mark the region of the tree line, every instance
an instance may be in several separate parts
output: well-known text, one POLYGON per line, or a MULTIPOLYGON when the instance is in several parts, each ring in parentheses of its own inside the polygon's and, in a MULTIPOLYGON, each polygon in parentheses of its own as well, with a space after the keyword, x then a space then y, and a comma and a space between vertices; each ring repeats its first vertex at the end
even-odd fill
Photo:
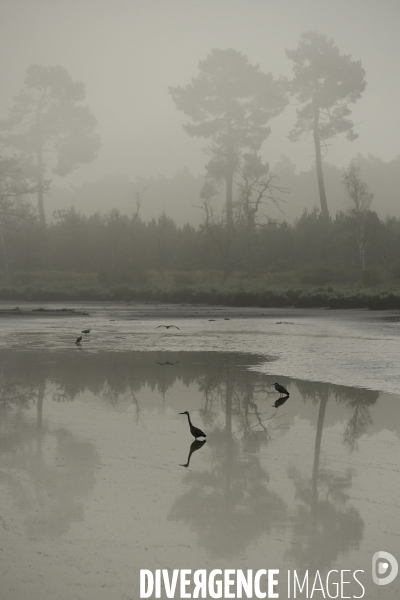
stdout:
POLYGON ((157 218, 147 222, 142 221, 138 212, 130 216, 122 214, 115 210, 105 214, 97 213, 91 216, 84 216, 73 208, 58 212, 55 219, 44 230, 28 205, 21 204, 19 214, 8 212, 1 228, 0 261, 3 271, 3 281, 16 281, 15 276, 22 277, 21 282, 31 281, 27 274, 42 271, 70 271, 96 274, 98 283, 107 286, 117 283, 140 285, 152 282, 152 274, 157 273, 159 283, 171 283, 171 272, 174 278, 173 283, 180 285, 192 285, 200 282, 200 271, 208 281, 223 281, 230 277, 239 275, 250 280, 270 276, 270 281, 276 285, 293 282, 313 285, 317 284, 362 282, 367 285, 376 285, 384 278, 398 281, 400 274, 400 219, 393 217, 381 220, 374 211, 362 207, 359 200, 359 206, 346 212, 340 212, 327 223, 323 213, 318 209, 303 214, 295 223, 267 221, 263 227, 255 228, 251 213, 242 210, 241 218, 236 221, 228 257, 225 251, 226 229, 218 223, 206 222, 197 228, 187 224, 180 227, 164 213, 157 218))

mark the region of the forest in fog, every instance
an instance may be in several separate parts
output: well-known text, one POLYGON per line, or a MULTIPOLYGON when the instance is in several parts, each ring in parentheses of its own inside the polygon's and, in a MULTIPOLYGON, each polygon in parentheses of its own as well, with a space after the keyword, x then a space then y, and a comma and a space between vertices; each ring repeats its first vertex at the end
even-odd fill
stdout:
POLYGON ((85 102, 85 85, 74 81, 65 67, 29 65, 22 88, 0 124, 0 261, 2 298, 58 298, 117 299, 134 297, 133 290, 143 290, 142 297, 151 296, 150 290, 224 286, 290 289, 311 286, 383 287, 397 288, 400 277, 399 157, 387 163, 377 157, 358 155, 343 169, 325 161, 330 145, 347 144, 359 137, 352 115, 354 103, 361 102, 368 80, 361 61, 341 52, 330 37, 314 32, 304 32, 293 50, 286 50, 287 59, 292 62, 292 77, 276 77, 263 71, 239 51, 214 49, 198 65, 198 71, 186 86, 169 87, 170 100, 187 119, 183 128, 189 136, 203 140, 206 162, 204 175, 193 176, 184 166, 174 177, 137 177, 133 183, 126 175, 110 176, 66 189, 53 186, 52 177, 65 177, 96 158, 102 146, 95 117, 85 102), (273 167, 260 152, 276 118, 291 104, 296 106, 297 119, 285 135, 314 155, 314 167, 300 172, 285 154, 273 167))

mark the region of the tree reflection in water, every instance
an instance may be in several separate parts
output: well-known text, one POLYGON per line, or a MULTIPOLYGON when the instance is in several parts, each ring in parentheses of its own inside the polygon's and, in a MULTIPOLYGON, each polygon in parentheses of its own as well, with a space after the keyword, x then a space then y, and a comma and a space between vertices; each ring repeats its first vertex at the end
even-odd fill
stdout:
POLYGON ((340 440, 354 452, 360 438, 372 424, 370 407, 378 401, 378 393, 309 382, 289 382, 300 391, 303 402, 318 409, 313 463, 308 478, 291 466, 288 472, 296 492, 295 508, 289 510, 287 501, 272 488, 262 452, 277 436, 282 425, 281 414, 287 415, 285 426, 290 428, 297 414, 302 414, 299 398, 292 395, 288 404, 270 402, 276 398, 272 385, 276 377, 248 370, 266 359, 257 356, 204 352, 182 353, 134 352, 53 354, 51 363, 46 353, 37 352, 32 355, 0 351, 0 485, 6 485, 16 506, 26 514, 25 525, 29 535, 58 535, 68 530, 71 523, 83 518, 83 505, 79 499, 93 488, 95 468, 99 461, 97 451, 91 443, 77 439, 62 427, 50 431, 46 424, 46 403, 51 398, 55 401, 73 401, 79 394, 88 391, 117 410, 129 403, 133 403, 137 422, 150 410, 175 409, 173 387, 178 384, 183 388, 191 386, 202 400, 199 415, 207 435, 207 444, 190 464, 191 455, 201 447, 190 447, 183 480, 188 489, 174 501, 168 519, 186 523, 197 535, 199 545, 214 557, 231 557, 239 554, 258 538, 280 532, 292 537, 293 544, 285 557, 298 565, 327 567, 343 552, 358 545, 363 536, 363 523, 358 512, 349 502, 352 474, 351 470, 341 474, 320 465, 327 405, 350 412, 340 440), (204 460, 196 460, 209 451, 212 465, 204 468, 204 460), (24 414, 36 406, 36 421, 26 419, 24 414), (154 392, 146 395, 146 403, 140 398, 143 387, 154 392), (53 449, 54 462, 50 461, 44 447, 53 449), (167 367, 156 363, 168 361, 177 363, 167 367))
POLYGON ((311 478, 304 478, 296 469, 291 469, 289 475, 295 484, 298 504, 293 523, 294 546, 287 552, 287 558, 295 559, 295 564, 308 568, 321 569, 328 568, 337 558, 339 554, 358 547, 363 537, 364 524, 358 511, 349 504, 349 491, 352 485, 353 473, 349 468, 344 475, 320 466, 323 430, 328 401, 343 405, 353 413, 345 426, 342 441, 352 451, 357 448, 358 440, 373 422, 368 408, 377 402, 380 393, 374 391, 323 384, 315 384, 300 381, 295 383, 301 393, 304 401, 310 400, 319 407, 314 450, 314 460, 311 478))
POLYGON ((199 545, 204 547, 214 557, 227 557, 236 555, 244 551, 248 544, 258 537, 286 527, 287 509, 284 500, 268 487, 269 476, 255 453, 261 445, 270 442, 272 418, 266 420, 261 416, 254 398, 258 378, 248 371, 240 371, 226 363, 213 373, 204 375, 203 386, 205 405, 202 412, 204 423, 213 428, 208 432, 207 440, 212 452, 212 467, 210 471, 191 472, 184 475, 184 481, 189 490, 175 500, 169 516, 173 520, 182 520, 197 533, 199 545), (218 422, 222 407, 224 422, 218 422), (237 427, 236 436, 232 430, 237 427))
POLYGON ((311 478, 304 477, 295 469, 289 469, 289 475, 295 484, 297 505, 293 518, 293 536, 294 544, 287 552, 285 556, 288 560, 292 559, 298 569, 326 570, 337 559, 338 555, 358 546, 362 539, 364 524, 358 511, 353 507, 347 504, 349 497, 348 492, 352 484, 352 472, 350 468, 345 475, 339 474, 329 470, 320 468, 320 462, 323 430, 326 408, 328 401, 328 389, 320 398, 314 450, 314 459, 311 478))
MULTIPOLYGON (((83 520, 83 504, 80 498, 90 492, 95 482, 94 472, 98 462, 98 454, 93 444, 78 439, 64 428, 50 429, 45 425, 43 416, 46 393, 46 381, 38 372, 31 383, 15 383, 11 371, 7 377, 3 368, 1 378, 0 399, 0 486, 5 486, 9 492, 13 505, 24 514, 24 523, 26 535, 35 537, 43 535, 56 536, 66 533, 73 522, 83 520), (32 420, 31 416, 25 417, 25 412, 36 406, 36 419, 32 420), (43 451, 44 445, 51 447, 51 454, 43 451)), ((21 378, 26 378, 29 374, 20 373, 21 378)))
POLYGON ((290 529, 293 542, 286 555, 297 567, 327 569, 341 554, 359 545, 363 535, 364 524, 358 511, 349 501, 353 475, 350 468, 343 474, 320 466, 323 430, 328 400, 343 405, 353 413, 345 428, 342 441, 351 449, 356 449, 358 438, 366 432, 366 424, 372 423, 368 408, 377 401, 379 393, 297 381, 305 403, 310 400, 318 407, 318 415, 311 478, 303 477, 297 469, 291 467, 288 474, 296 489, 296 508, 290 515, 285 500, 269 488, 269 476, 258 457, 261 446, 270 442, 279 426, 279 411, 269 412, 259 406, 256 393, 268 391, 268 385, 260 388, 260 379, 244 376, 233 367, 226 366, 217 372, 208 372, 199 383, 204 395, 203 421, 211 430, 208 434, 208 443, 212 450, 212 470, 186 474, 183 480, 189 490, 177 499, 170 512, 170 518, 183 521, 198 534, 198 543, 207 549, 212 556, 233 556, 241 553, 255 538, 290 529), (221 407, 226 422, 220 424, 221 407))
MULTIPOLYGON (((358 446, 358 439, 367 432, 369 426, 372 425, 372 419, 370 415, 370 407, 376 404, 380 394, 376 391, 357 388, 351 388, 329 384, 321 383, 316 384, 312 382, 304 381, 297 381, 296 386, 301 394, 304 401, 311 400, 313 404, 317 405, 319 401, 320 396, 326 396, 329 400, 345 407, 351 414, 343 433, 343 443, 351 450, 356 450, 358 446)), ((323 412, 325 416, 325 409, 323 412)))

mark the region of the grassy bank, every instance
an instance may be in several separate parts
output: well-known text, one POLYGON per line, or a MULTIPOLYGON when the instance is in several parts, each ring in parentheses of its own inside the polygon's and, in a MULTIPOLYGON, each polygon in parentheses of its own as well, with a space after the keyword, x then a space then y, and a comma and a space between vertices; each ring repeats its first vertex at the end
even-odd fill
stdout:
POLYGON ((342 309, 347 308, 366 308, 372 310, 400 309, 400 288, 353 288, 327 285, 318 287, 313 286, 280 287, 262 282, 238 282, 227 285, 217 284, 208 286, 171 283, 138 285, 131 285, 123 283, 106 286, 99 285, 94 276, 75 277, 69 280, 65 275, 51 281, 38 277, 34 283, 26 284, 18 283, 0 284, 0 301, 37 301, 41 302, 96 301, 106 302, 113 301, 124 301, 221 305, 236 307, 253 307, 272 308, 285 307, 342 309))

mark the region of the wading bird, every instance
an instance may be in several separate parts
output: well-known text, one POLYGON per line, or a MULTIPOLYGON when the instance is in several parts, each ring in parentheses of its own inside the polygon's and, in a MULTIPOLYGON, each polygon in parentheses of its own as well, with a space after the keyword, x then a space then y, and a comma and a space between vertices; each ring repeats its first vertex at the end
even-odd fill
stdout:
POLYGON ((155 328, 155 329, 159 328, 164 327, 167 329, 174 327, 174 328, 179 329, 180 329, 180 328, 174 325, 161 325, 155 328))
POLYGON ((80 343, 82 340, 83 339, 82 336, 79 336, 76 340, 75 344, 76 342, 76 344, 80 344, 80 343))
POLYGON ((84 330, 80 333, 89 334, 91 330, 90 329, 86 329, 84 330))
POLYGON ((191 434, 197 439, 199 437, 206 437, 206 434, 205 434, 198 428, 193 425, 190 418, 188 410, 178 414, 186 414, 188 418, 189 425, 191 434))
POLYGON ((277 391, 281 394, 289 396, 290 395, 288 391, 281 385, 278 383, 274 383, 274 386, 277 391))

